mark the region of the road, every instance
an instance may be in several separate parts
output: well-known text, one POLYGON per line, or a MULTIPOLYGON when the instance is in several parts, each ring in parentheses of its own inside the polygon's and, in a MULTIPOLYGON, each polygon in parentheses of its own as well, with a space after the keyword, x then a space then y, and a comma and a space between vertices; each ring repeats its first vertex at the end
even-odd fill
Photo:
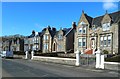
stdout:
POLYGON ((49 63, 37 61, 28 60, 20 59, 2 59, 2 76, 5 77, 118 77, 118 74, 113 72, 100 70, 95 70, 78 67, 65 65, 64 65, 52 63, 49 63))

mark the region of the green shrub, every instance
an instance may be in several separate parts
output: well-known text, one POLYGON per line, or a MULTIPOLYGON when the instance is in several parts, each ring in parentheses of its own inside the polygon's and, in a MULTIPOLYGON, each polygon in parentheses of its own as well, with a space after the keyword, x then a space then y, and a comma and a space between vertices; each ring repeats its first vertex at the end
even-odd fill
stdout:
POLYGON ((112 62, 120 62, 120 55, 115 55, 117 56, 114 56, 110 58, 105 58, 105 61, 112 62))
POLYGON ((110 53, 106 50, 103 50, 104 55, 105 54, 109 54, 110 53))
POLYGON ((13 51, 13 54, 16 55, 25 55, 25 52, 21 51, 13 51))

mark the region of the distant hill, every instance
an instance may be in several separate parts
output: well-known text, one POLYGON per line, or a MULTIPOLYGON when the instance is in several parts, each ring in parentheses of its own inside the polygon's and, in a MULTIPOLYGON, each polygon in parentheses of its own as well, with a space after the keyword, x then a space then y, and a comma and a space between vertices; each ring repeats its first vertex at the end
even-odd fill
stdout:
POLYGON ((23 39, 25 36, 17 34, 15 35, 3 36, 0 37, 0 41, 4 41, 10 39, 19 38, 23 39))

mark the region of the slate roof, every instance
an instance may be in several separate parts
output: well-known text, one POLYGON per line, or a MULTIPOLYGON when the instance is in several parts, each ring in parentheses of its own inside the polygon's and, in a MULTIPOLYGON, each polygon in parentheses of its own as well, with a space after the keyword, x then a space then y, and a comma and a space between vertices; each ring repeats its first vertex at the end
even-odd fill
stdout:
POLYGON ((62 32, 63 30, 63 35, 65 35, 72 29, 70 28, 63 28, 62 32))
POLYGON ((103 16, 98 16, 100 17, 93 18, 92 25, 100 26, 101 24, 101 22, 103 18, 103 16))
POLYGON ((30 38, 31 38, 35 36, 35 34, 31 34, 31 35, 27 37, 30 38))
POLYGON ((46 28, 44 28, 41 33, 40 36, 43 36, 46 30, 46 28))
MULTIPOLYGON (((63 28, 62 32, 63 30, 63 36, 64 36, 73 28, 63 28)), ((59 33, 59 31, 56 31, 55 35, 57 36, 59 33)))
POLYGON ((57 36, 59 32, 60 31, 56 31, 56 34, 55 35, 57 36))
POLYGON ((86 14, 85 15, 85 16, 88 21, 91 27, 92 23, 93 18, 89 16, 86 14))
POLYGON ((56 33, 56 31, 51 30, 50 28, 49 31, 52 37, 54 37, 54 36, 56 33))
MULTIPOLYGON (((117 23, 120 19, 120 11, 119 11, 112 13, 108 14, 111 18, 113 23, 117 23)), ((93 18, 92 26, 93 25, 101 26, 101 22, 104 16, 105 15, 93 18)))

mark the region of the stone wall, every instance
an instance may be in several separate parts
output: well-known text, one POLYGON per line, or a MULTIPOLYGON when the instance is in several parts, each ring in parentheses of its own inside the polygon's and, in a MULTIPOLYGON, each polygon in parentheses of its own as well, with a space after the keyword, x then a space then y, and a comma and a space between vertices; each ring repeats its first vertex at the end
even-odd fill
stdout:
POLYGON ((52 57, 45 57, 39 56, 35 56, 34 55, 33 60, 38 60, 48 62, 57 63, 69 65, 75 65, 76 59, 68 58, 64 58, 52 57))
POLYGON ((106 69, 113 70, 120 71, 120 67, 119 69, 120 66, 120 63, 110 62, 104 62, 105 68, 106 69))

